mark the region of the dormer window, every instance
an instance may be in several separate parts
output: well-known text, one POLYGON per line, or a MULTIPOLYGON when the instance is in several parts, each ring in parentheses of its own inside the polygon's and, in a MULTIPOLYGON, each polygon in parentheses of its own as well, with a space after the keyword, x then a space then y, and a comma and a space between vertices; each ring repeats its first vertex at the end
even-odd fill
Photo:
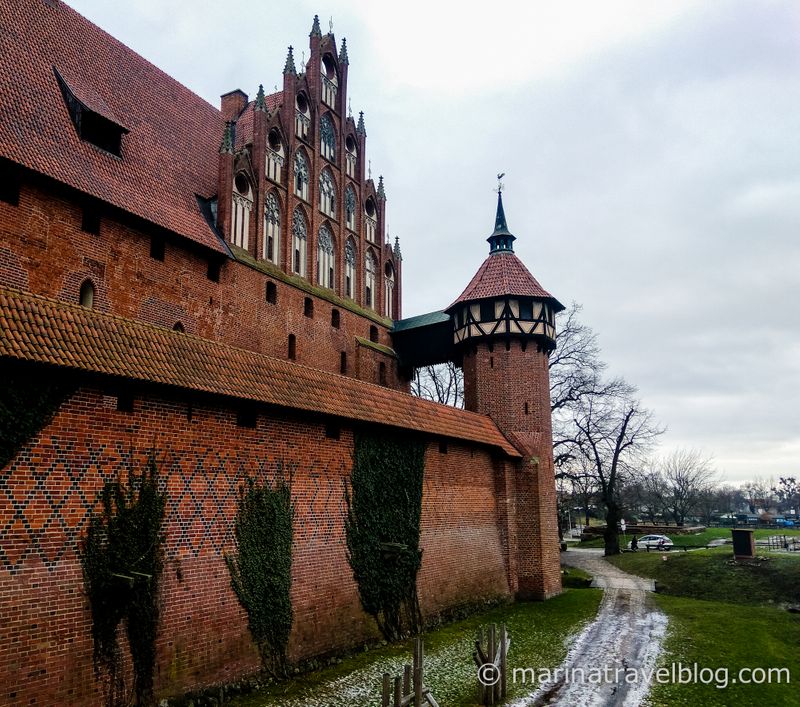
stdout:
POLYGON ((329 169, 324 169, 320 176, 320 210, 327 215, 335 218, 336 215, 335 210, 336 196, 335 185, 329 169))
POLYGON ((348 135, 345 141, 346 175, 354 179, 356 178, 357 152, 357 145, 353 136, 348 135))
POLYGON ((294 194, 307 201, 308 199, 308 192, 309 172, 306 159, 302 151, 298 151, 295 155, 294 166, 294 194))
POLYGON ((322 86, 322 99, 325 104, 335 109, 338 86, 338 80, 335 62, 330 54, 325 54, 322 59, 322 74, 321 78, 322 86))
POLYGON ((100 95, 90 88, 74 81, 69 84, 54 66, 54 71, 73 124, 81 140, 89 143, 117 157, 121 157, 122 137, 129 132, 115 117, 100 95))
POLYGON ((297 94, 296 101, 295 128, 297 137, 303 139, 307 139, 310 128, 311 119, 310 116, 310 109, 308 101, 304 94, 297 94))
POLYGON ((356 209, 356 197, 355 192, 352 186, 348 185, 345 192, 345 219, 347 228, 352 231, 356 231, 356 221, 355 217, 356 209))
POLYGON ((250 216, 253 204, 253 192, 250 182, 244 173, 240 172, 235 176, 232 200, 231 243, 246 250, 249 246, 249 238, 250 216))
POLYGON ((365 236, 366 240, 372 243, 376 243, 377 223, 377 211, 373 200, 371 197, 367 199, 365 206, 365 236))
POLYGON ((320 122, 320 151, 323 157, 333 162, 335 158, 336 142, 334 124, 329 114, 324 114, 320 122))
POLYGON ((267 178, 276 183, 281 183, 281 176, 285 160, 285 156, 283 144, 278 129, 274 129, 269 132, 266 166, 266 170, 267 178))

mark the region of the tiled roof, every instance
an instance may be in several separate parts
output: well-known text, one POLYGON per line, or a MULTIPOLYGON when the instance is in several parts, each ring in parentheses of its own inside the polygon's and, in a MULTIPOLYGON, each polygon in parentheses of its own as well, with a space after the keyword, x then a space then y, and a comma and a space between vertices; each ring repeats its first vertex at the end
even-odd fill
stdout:
POLYGON ((489 417, 437 404, 379 386, 143 323, 87 309, 76 305, 13 290, 0 289, 0 357, 18 359, 199 391, 278 406, 401 428, 489 445, 515 457, 521 456, 489 417))
POLYGON ((510 252, 492 253, 488 256, 463 292, 445 311, 447 311, 460 302, 509 295, 526 296, 551 300, 555 303, 557 312, 564 308, 558 301, 543 288, 514 253, 510 252))
POLYGON ((214 250, 224 252, 223 246, 200 212, 195 195, 210 197, 217 192, 218 150, 223 130, 221 112, 61 2, 51 4, 40 0, 19 0, 0 3, 0 156, 55 179, 214 250), (131 131, 122 138, 122 159, 116 158, 79 139, 61 93, 54 67, 87 106, 131 131))

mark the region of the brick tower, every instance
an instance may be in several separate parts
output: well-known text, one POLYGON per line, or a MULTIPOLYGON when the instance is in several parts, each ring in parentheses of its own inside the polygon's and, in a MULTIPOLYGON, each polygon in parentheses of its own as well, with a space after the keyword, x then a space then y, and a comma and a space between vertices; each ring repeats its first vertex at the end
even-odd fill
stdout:
POLYGON ((490 416, 501 430, 524 455, 524 460, 514 478, 516 504, 515 527, 510 529, 510 536, 516 535, 517 594, 524 598, 548 598, 561 590, 553 458, 548 359, 555 346, 555 314, 565 308, 540 285, 513 251, 514 236, 508 231, 500 189, 494 231, 489 237, 490 253, 464 291, 446 311, 453 319, 455 342, 463 359, 465 408, 490 416))

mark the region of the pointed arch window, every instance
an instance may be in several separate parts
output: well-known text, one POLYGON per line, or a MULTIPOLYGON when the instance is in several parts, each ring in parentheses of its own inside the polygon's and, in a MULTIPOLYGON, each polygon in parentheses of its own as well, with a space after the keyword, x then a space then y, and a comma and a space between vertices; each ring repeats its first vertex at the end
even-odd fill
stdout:
POLYGON ((292 258, 293 272, 305 277, 306 273, 306 265, 307 231, 306 220, 301 210, 298 208, 294 211, 292 223, 292 258))
POLYGON ((334 285, 335 261, 335 252, 333 235, 327 226, 323 224, 319 230, 317 248, 317 283, 322 286, 333 289, 334 285))
POLYGON ((345 192, 345 219, 347 228, 352 231, 356 231, 356 198, 355 191, 351 185, 347 185, 345 192))
POLYGON ((377 211, 373 200, 370 196, 365 203, 365 229, 364 227, 366 240, 372 243, 376 243, 377 223, 377 211))
POLYGON ((250 216, 253 204, 253 191, 249 181, 245 174, 240 172, 235 176, 232 203, 231 238, 233 244, 247 250, 249 246, 249 238, 250 216))
POLYGON ((279 131, 273 127, 268 136, 268 144, 266 164, 266 173, 268 178, 276 183, 281 183, 281 176, 285 162, 285 154, 282 140, 279 131))
POLYGON ((330 161, 335 161, 336 141, 334 126, 331 116, 327 113, 321 117, 320 126, 320 149, 322 156, 330 161))
POLYGON ((81 285, 79 292, 79 302, 81 306, 91 309, 94 305, 95 295, 95 288, 91 280, 86 279, 81 285))
POLYGON ((325 214, 331 217, 336 218, 335 210, 336 196, 335 185, 330 170, 324 169, 320 176, 320 210, 325 214))
POLYGON ((298 151, 295 155, 294 166, 295 177, 294 178, 294 191, 295 195, 307 201, 308 197, 309 172, 306 158, 302 151, 298 151))
POLYGON ((310 118, 310 109, 308 100, 304 94, 300 93, 296 98, 295 124, 296 134, 299 138, 307 139, 311 121, 310 118))
POLYGON ((356 276, 356 248, 354 240, 348 237, 345 247, 345 295, 352 299, 354 295, 356 276))
POLYGON ((365 258, 365 302, 366 306, 375 309, 376 301, 376 294, 375 290, 376 280, 376 260, 372 251, 367 251, 365 258))
POLYGON ((354 179, 356 178, 357 152, 357 144, 354 137, 352 135, 348 135, 345 141, 345 147, 346 175, 354 179))
POLYGON ((335 109, 338 87, 338 79, 335 62, 333 58, 330 54, 325 54, 322 59, 322 73, 321 77, 322 89, 322 99, 324 103, 335 109))
POLYGON ((264 249, 263 247, 264 258, 276 264, 279 264, 280 241, 280 207, 277 197, 273 191, 267 195, 265 204, 264 241, 264 249))
POLYGON ((384 288, 384 316, 394 320, 394 314, 393 297, 395 281, 394 274, 394 269, 391 263, 387 262, 385 267, 384 288))

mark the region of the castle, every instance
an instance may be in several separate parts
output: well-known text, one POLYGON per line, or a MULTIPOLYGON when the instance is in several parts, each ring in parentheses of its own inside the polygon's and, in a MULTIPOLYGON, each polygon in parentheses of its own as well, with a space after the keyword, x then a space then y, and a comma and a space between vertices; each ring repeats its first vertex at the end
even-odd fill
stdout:
POLYGON ((230 91, 213 107, 58 0, 23 0, 0 11, 0 367, 9 387, 0 405, 30 424, 38 405, 31 391, 62 390, 56 410, 41 423, 4 428, 0 473, 0 703, 82 705, 100 699, 92 673, 92 635, 77 550, 103 484, 158 450, 167 496, 162 628, 157 645, 156 691, 165 696, 236 678, 258 668, 258 659, 222 555, 230 546, 238 489, 245 478, 268 478, 283 464, 292 464, 295 520, 290 653, 293 660, 345 649, 376 634, 360 605, 343 538, 343 489, 351 468, 354 430, 404 430, 426 441, 418 597, 425 617, 489 597, 547 598, 561 592, 551 440, 547 355, 555 345, 555 314, 562 308, 515 256, 500 194, 488 256, 468 286, 447 308, 403 320, 400 243, 385 242, 386 188, 366 171, 366 121, 347 114, 347 44, 311 25, 309 62, 298 69, 290 46, 278 93, 230 91), (407 394, 415 367, 451 360, 464 368, 465 410, 446 407, 407 394))

